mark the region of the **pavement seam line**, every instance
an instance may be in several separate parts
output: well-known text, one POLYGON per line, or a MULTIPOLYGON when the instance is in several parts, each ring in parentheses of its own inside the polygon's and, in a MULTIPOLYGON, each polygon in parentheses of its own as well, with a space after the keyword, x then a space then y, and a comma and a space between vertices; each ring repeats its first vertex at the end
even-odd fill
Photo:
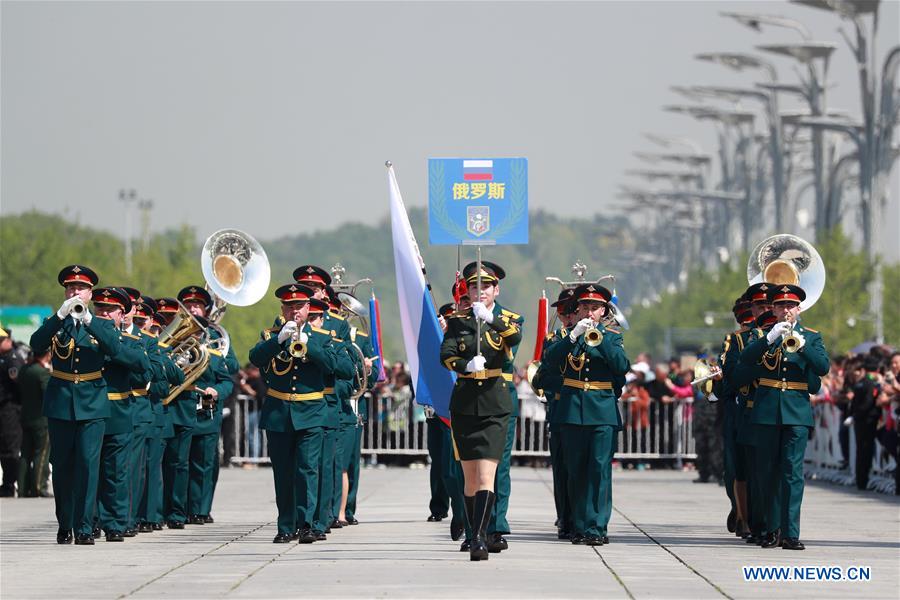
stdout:
POLYGON ((689 570, 707 583, 724 597, 733 600, 735 599, 729 595, 716 584, 684 560, 665 545, 660 542, 648 533, 633 521, 619 509, 613 505, 614 510, 634 527, 649 539, 676 559, 689 570))
MULTIPOLYGON (((634 596, 621 578, 611 566, 607 562, 595 545, 592 549, 594 552, 600 559, 603 564, 621 586, 627 595, 631 600, 635 600, 635 596, 634 596)), ((539 470, 538 474, 538 478, 553 496, 553 492, 552 485, 549 483, 539 470)))
POLYGON ((272 523, 270 522, 258 526, 230 540, 223 543, 209 551, 201 554, 191 559, 173 567, 156 577, 144 583, 133 590, 117 597, 117 600, 129 597, 155 582, 163 578, 169 574, 179 569, 195 562, 205 557, 234 542, 247 536, 272 523))

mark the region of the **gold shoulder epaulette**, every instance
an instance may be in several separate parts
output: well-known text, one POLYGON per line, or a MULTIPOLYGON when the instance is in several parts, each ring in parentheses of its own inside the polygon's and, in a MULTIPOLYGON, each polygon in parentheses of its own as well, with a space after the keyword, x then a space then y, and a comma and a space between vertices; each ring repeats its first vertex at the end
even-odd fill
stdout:
POLYGON ((223 356, 221 352, 217 350, 211 348, 207 348, 207 350, 209 353, 210 354, 215 355, 220 357, 223 356))
POLYGON ((813 333, 820 333, 816 330, 805 326, 802 328, 806 331, 813 333))
POLYGON ((158 339, 158 334, 155 333, 150 331, 143 331, 142 329, 142 334, 154 339, 158 339))
POLYGON ((317 333, 326 335, 331 336, 332 332, 317 327, 311 326, 310 327, 311 330, 317 333))
POLYGON ((140 337, 127 332, 122 332, 122 335, 131 339, 135 339, 139 341, 140 337))
POLYGON ((340 321, 344 321, 345 320, 344 317, 341 316, 335 313, 333 313, 329 311, 329 316, 330 316, 335 319, 340 321))
POLYGON ((158 347, 165 348, 169 348, 169 345, 164 342, 159 342, 158 345, 158 347))
POLYGON ((518 314, 504 308, 501 308, 501 314, 505 315, 512 319, 521 319, 522 317, 518 314))
POLYGON ((555 332, 550 332, 545 336, 545 340, 547 341, 552 340, 555 336, 555 332))
POLYGON ((607 326, 605 329, 608 331, 613 332, 611 333, 621 334, 621 331, 615 328, 607 326))
POLYGON ((361 331, 357 331, 356 334, 357 336, 368 337, 369 337, 367 333, 361 331))

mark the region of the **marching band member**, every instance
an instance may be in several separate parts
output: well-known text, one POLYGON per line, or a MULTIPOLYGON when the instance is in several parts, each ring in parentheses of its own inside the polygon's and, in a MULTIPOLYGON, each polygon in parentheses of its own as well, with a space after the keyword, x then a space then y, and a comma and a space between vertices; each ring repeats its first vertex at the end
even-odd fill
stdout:
POLYGON ((263 330, 260 340, 250 352, 249 358, 264 374, 268 389, 261 413, 260 425, 266 432, 272 464, 278 514, 278 531, 273 543, 290 543, 297 531, 300 543, 311 543, 317 540, 313 530, 318 495, 319 461, 322 448, 323 427, 327 419, 327 404, 325 400, 325 374, 335 371, 337 356, 328 331, 311 327, 307 321, 313 290, 304 285, 294 283, 279 287, 274 294, 281 300, 284 326, 263 330))
POLYGON ((803 477, 803 458, 810 430, 814 425, 809 395, 818 391, 821 379, 830 370, 830 362, 820 334, 799 324, 800 303, 807 297, 805 291, 799 286, 787 284, 770 285, 768 297, 778 322, 766 332, 757 329, 757 337, 747 345, 740 357, 740 362, 750 368, 758 386, 753 402, 752 420, 757 438, 757 470, 767 503, 767 534, 762 547, 780 546, 785 549, 802 550, 806 548, 799 539, 799 524, 804 482, 803 477))
POLYGON ((98 318, 110 319, 120 333, 120 350, 116 355, 107 358, 103 373, 107 386, 107 396, 110 401, 110 414, 107 418, 101 450, 97 521, 101 529, 105 531, 107 542, 123 542, 125 530, 129 528, 131 517, 131 474, 134 427, 135 397, 131 391, 136 387, 144 387, 151 381, 152 371, 149 359, 139 338, 122 332, 124 316, 133 310, 132 302, 127 292, 120 288, 96 288, 93 292, 93 302, 98 318))
POLYGON ((521 332, 516 322, 504 314, 495 314, 491 309, 498 291, 497 284, 505 274, 498 265, 483 263, 480 275, 481 285, 469 285, 469 296, 472 301, 472 310, 449 319, 440 352, 443 366, 458 373, 450 404, 452 431, 464 473, 466 511, 472 530, 470 561, 486 560, 489 555, 486 533, 495 497, 494 486, 498 463, 502 460, 507 442, 510 415, 513 409, 508 386, 503 377, 503 368, 512 350, 521 340, 521 332), (478 343, 476 318, 485 323, 481 331, 480 354, 475 354, 478 343))
POLYGON ((565 372, 558 403, 553 412, 553 421, 561 425, 563 450, 568 468, 568 489, 572 507, 572 543, 596 546, 608 543, 607 527, 612 507, 611 464, 616 442, 616 431, 622 423, 616 402, 630 365, 624 350, 621 334, 615 329, 601 325, 613 294, 600 284, 589 283, 578 286, 575 290, 579 320, 567 335, 548 349, 546 358, 550 369, 555 365, 565 372))
POLYGON ((121 344, 118 333, 112 322, 105 319, 95 319, 87 306, 91 299, 91 292, 99 278, 93 270, 81 265, 71 265, 62 269, 58 276, 58 283, 65 288, 65 300, 56 313, 44 321, 31 337, 30 345, 37 354, 52 349, 52 374, 45 392, 43 414, 48 418, 54 499, 58 524, 57 544, 70 544, 74 540, 76 544, 93 545, 93 517, 97 496, 100 454, 106 421, 110 411, 106 383, 101 372, 106 360, 119 353, 121 344))

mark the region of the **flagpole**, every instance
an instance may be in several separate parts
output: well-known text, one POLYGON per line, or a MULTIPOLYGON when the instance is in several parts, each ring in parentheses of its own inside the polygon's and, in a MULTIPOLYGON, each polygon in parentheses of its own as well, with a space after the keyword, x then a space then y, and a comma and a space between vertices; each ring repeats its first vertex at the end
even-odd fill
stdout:
MULTIPOLYGON (((438 305, 434 297, 432 288, 418 245, 418 244, 413 236, 412 240, 416 250, 419 260, 420 268, 425 280, 426 287, 432 300, 433 306, 436 312, 438 305)), ((385 165, 392 177, 393 182, 397 187, 399 192, 399 185, 396 180, 396 176, 393 171, 391 160, 385 161, 385 165)), ((398 199, 403 207, 404 212, 406 212, 405 203, 403 203, 402 196, 398 195, 398 199)))
MULTIPOLYGON (((477 245, 476 248, 477 253, 476 278, 476 282, 477 298, 480 303, 481 300, 481 293, 482 279, 481 275, 482 267, 482 260, 481 245, 477 245)), ((476 315, 476 355, 481 355, 481 321, 476 315)))

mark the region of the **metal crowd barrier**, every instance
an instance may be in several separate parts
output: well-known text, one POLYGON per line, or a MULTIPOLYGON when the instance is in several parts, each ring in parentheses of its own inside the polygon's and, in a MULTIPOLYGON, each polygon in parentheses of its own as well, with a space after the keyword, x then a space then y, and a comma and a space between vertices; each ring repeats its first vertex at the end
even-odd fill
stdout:
MULTIPOLYGON (((623 428, 619 433, 616 458, 622 460, 641 460, 668 459, 680 464, 682 460, 692 460, 696 458, 692 428, 692 404, 680 402, 667 404, 652 402, 647 412, 648 427, 642 427, 640 414, 631 410, 628 402, 620 402, 620 411, 624 419, 623 428)), ((374 462, 381 456, 427 457, 427 431, 424 409, 405 395, 368 398, 366 420, 362 429, 361 453, 374 462)), ((255 399, 241 393, 236 398, 230 422, 226 421, 226 426, 233 427, 235 449, 231 456, 231 463, 269 463, 265 436, 258 426, 258 412, 255 399)), ((512 457, 549 458, 549 437, 545 406, 532 395, 520 397, 520 408, 512 457)))
MULTIPOLYGON (((805 476, 811 479, 822 480, 849 486, 856 484, 855 472, 856 452, 855 433, 852 426, 846 428, 843 432, 847 437, 848 454, 845 461, 841 443, 843 417, 839 407, 830 403, 820 403, 813 407, 815 426, 812 439, 808 443, 805 458, 805 476)), ((890 494, 895 493, 895 481, 893 476, 897 466, 895 459, 886 450, 876 438, 875 451, 868 484, 868 489, 890 494)))

